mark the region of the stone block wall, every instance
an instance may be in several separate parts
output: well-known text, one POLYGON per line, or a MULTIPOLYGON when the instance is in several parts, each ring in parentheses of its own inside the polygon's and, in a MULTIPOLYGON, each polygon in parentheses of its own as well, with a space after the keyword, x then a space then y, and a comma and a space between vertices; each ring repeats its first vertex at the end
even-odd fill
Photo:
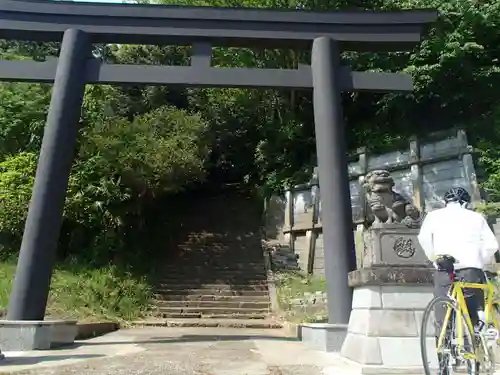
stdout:
POLYGON ((314 251, 313 263, 312 267, 313 271, 313 274, 316 275, 324 276, 325 271, 324 252, 324 248, 323 235, 322 233, 318 233, 316 240, 314 251))
MULTIPOLYGON (((500 243, 500 218, 491 218, 487 221, 489 221, 493 231, 494 231, 496 237, 498 242, 500 243)), ((498 262, 500 262, 500 255, 498 252, 496 255, 497 259, 495 260, 498 262)))
POLYGON ((308 252, 310 237, 306 235, 301 236, 295 236, 293 242, 293 252, 297 255, 298 265, 301 270, 307 270, 309 259, 309 250, 308 252))
MULTIPOLYGON (((353 308, 350 318, 347 335, 341 351, 342 356, 363 365, 374 365, 386 368, 414 368, 421 367, 420 348, 420 327, 424 309, 433 296, 432 286, 378 285, 367 285, 355 288, 353 296, 353 308)), ((430 344, 433 344, 434 337, 429 337, 430 344)), ((438 359, 434 359, 435 366, 438 359)))
POLYGON ((262 247, 265 252, 267 252, 270 262, 269 266, 271 271, 291 271, 300 269, 298 262, 298 257, 289 246, 278 241, 268 241, 262 240, 262 247))
MULTIPOLYGON (((369 153, 364 149, 352 156, 348 166, 350 185, 353 227, 353 231, 365 222, 365 199, 363 187, 364 177, 368 171, 376 169, 386 169, 390 171, 395 181, 395 190, 403 195, 423 211, 429 211, 440 207, 442 194, 452 185, 464 187, 470 191, 475 203, 481 201, 471 154, 466 135, 463 130, 453 131, 432 134, 424 139, 410 138, 406 148, 383 154, 375 155, 369 153)), ((272 197, 266 207, 266 234, 274 236, 269 238, 278 239, 289 246, 298 256, 299 267, 304 271, 319 274, 324 274, 322 235, 320 187, 315 177, 310 183, 291 188, 281 197, 272 197)))

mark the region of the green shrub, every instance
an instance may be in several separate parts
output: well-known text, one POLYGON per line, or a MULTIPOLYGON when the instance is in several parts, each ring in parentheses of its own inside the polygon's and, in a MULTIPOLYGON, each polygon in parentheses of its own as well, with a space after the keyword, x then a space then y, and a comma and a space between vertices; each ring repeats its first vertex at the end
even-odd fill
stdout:
POLYGON ((37 160, 37 156, 32 153, 22 153, 9 157, 0 163, 0 232, 6 232, 18 234, 22 232, 24 223, 26 216, 33 186, 37 160))
MULTIPOLYGON (((47 315, 54 318, 75 319, 82 321, 108 321, 127 322, 146 315, 151 305, 152 289, 146 278, 138 278, 113 266, 97 269, 89 269, 85 267, 72 265, 58 268, 54 273, 52 280, 47 311, 47 315)), ((7 305, 15 271, 15 266, 13 262, 0 263, 0 307, 5 308, 7 305)))
POLYGON ((6 263, 0 263, 0 307, 5 308, 7 307, 14 277, 16 268, 15 263, 11 262, 6 263))
MULTIPOLYGON (((178 193, 191 183, 203 180, 205 176, 205 164, 209 151, 206 132, 207 124, 197 115, 168 106, 164 106, 130 120, 123 118, 101 118, 102 122, 83 128, 76 157, 70 175, 64 213, 64 220, 59 247, 59 254, 63 259, 69 256, 79 256, 87 263, 92 262, 97 266, 110 263, 119 252, 123 256, 138 251, 125 248, 138 237, 147 238, 144 234, 151 226, 147 210, 160 195, 178 193)), ((4 259, 17 252, 25 221, 34 181, 37 162, 37 154, 25 152, 6 157, 0 164, 0 244, 0 257, 4 259)))
POLYGON ((500 203, 498 202, 493 202, 479 205, 476 207, 476 211, 479 212, 483 213, 485 216, 490 217, 496 217, 500 216, 500 203))
POLYGON ((284 318, 290 321, 297 322, 311 322, 324 321, 327 317, 327 313, 326 309, 322 310, 314 309, 308 309, 313 311, 309 311, 305 309, 301 311, 293 306, 293 299, 303 298, 305 293, 326 292, 326 281, 324 277, 308 275, 298 272, 287 272, 278 274, 278 284, 277 293, 279 306, 284 318))

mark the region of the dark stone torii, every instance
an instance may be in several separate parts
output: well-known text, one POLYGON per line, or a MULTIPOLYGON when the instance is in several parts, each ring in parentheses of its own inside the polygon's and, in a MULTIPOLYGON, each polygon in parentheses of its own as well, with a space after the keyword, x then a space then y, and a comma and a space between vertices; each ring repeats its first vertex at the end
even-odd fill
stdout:
POLYGON ((350 255, 354 250, 344 128, 340 94, 344 91, 408 91, 412 89, 412 77, 403 74, 355 72, 341 65, 340 53, 345 50, 400 51, 411 49, 419 43, 423 29, 438 17, 435 10, 422 10, 391 12, 352 11, 348 12, 313 12, 297 10, 163 6, 157 5, 108 4, 10 0, 0 0, 0 38, 39 41, 63 41, 59 58, 43 62, 25 61, 0 61, 0 81, 50 82, 54 84, 36 175, 7 316, 8 320, 43 320, 45 312, 61 224, 64 201, 73 157, 85 84, 126 84, 313 89, 315 126, 320 183, 322 194, 322 216, 325 252, 325 274, 327 282, 329 324, 346 324, 349 320, 352 294, 347 282, 347 275, 350 270, 350 255), (153 44, 183 44, 192 46, 191 66, 110 65, 101 63, 91 55, 92 43, 153 44), (312 49, 311 65, 290 69, 216 68, 211 66, 212 46, 312 49))

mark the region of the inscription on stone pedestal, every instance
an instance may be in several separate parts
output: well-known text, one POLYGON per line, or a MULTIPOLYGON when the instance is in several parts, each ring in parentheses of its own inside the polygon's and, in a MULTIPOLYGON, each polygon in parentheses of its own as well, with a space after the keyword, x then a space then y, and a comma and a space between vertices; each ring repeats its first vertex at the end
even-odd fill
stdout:
POLYGON ((412 238, 398 237, 395 242, 393 248, 393 249, 397 256, 401 258, 408 259, 414 256, 416 251, 415 246, 414 248, 412 238))

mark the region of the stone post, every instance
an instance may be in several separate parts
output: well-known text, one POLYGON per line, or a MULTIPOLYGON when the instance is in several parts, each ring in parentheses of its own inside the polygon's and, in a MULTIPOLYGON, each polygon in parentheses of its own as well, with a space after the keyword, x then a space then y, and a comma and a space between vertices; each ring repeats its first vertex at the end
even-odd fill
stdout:
POLYGON ((352 229, 352 212, 350 196, 347 156, 341 100, 340 63, 339 43, 327 37, 319 37, 313 41, 311 60, 313 87, 313 97, 316 143, 318 161, 319 183, 321 191, 321 222, 323 226, 324 256, 328 301, 328 323, 321 325, 302 325, 302 340, 311 344, 320 349, 328 351, 338 351, 345 337, 353 292, 348 286, 346 274, 351 270, 350 258, 354 251, 354 239, 352 229))
POLYGON ((9 302, 7 320, 43 320, 49 291, 51 277, 62 220, 63 209, 79 126, 79 121, 86 80, 84 72, 91 57, 91 42, 89 36, 81 30, 71 29, 64 32, 47 121, 44 132, 33 191, 25 226, 13 287, 9 302))
POLYGON ((78 29, 69 29, 64 32, 46 124, 36 173, 36 177, 25 226, 16 272, 8 308, 7 321, 0 321, 0 343, 5 350, 17 350, 48 349, 60 335, 54 332, 68 332, 61 341, 74 342, 76 323, 56 322, 45 322, 44 318, 61 225, 66 192, 79 128, 79 121, 86 80, 86 70, 88 61, 92 58, 91 51, 92 44, 89 35, 78 29))

